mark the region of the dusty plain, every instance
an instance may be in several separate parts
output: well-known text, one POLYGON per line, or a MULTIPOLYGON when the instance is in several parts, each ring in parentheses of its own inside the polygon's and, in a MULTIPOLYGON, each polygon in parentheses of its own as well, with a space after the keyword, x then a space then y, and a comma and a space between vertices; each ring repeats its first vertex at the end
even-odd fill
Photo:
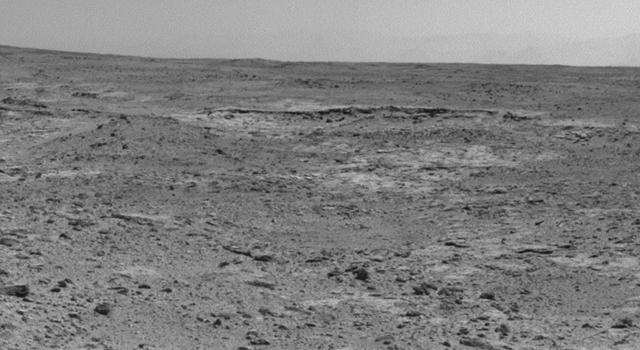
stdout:
POLYGON ((640 171, 640 69, 445 64, 295 63, 258 60, 169 60, 71 53, 0 47, 0 349, 390 349, 485 349, 638 349, 640 345, 640 171))

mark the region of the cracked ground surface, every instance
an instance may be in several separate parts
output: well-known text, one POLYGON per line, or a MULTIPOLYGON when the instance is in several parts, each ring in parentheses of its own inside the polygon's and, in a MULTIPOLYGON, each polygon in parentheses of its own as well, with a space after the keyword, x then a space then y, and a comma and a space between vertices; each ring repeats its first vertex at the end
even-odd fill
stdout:
POLYGON ((640 344, 639 186, 640 134, 638 127, 640 69, 625 68, 396 64, 293 63, 256 60, 166 60, 41 51, 0 47, 0 344, 3 349, 544 349, 637 349, 640 344))

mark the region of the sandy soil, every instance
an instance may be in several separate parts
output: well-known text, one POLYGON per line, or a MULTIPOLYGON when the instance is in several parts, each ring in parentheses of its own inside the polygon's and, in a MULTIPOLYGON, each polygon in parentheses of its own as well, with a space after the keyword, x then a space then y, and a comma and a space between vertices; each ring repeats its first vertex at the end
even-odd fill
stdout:
POLYGON ((487 349, 637 349, 640 345, 640 237, 639 177, 640 157, 640 69, 421 64, 288 63, 259 60, 166 60, 0 48, 0 349, 487 349))

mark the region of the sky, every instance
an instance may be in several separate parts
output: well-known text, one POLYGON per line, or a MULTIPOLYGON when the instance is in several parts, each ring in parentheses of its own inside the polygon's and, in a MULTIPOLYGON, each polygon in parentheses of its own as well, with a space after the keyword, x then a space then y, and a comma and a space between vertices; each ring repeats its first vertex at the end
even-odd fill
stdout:
MULTIPOLYGON (((542 60, 574 55, 566 50, 568 44, 580 45, 581 54, 592 60, 607 58, 607 48, 593 54, 594 47, 625 36, 640 36, 640 0, 326 0, 20 0, 0 0, 0 45, 5 45, 71 51, 175 58, 259 58, 285 60, 329 61, 472 61, 495 60, 508 54, 513 60, 531 59, 523 50, 536 50, 537 57, 542 60)), ((627 54, 635 58, 636 51, 627 54)))

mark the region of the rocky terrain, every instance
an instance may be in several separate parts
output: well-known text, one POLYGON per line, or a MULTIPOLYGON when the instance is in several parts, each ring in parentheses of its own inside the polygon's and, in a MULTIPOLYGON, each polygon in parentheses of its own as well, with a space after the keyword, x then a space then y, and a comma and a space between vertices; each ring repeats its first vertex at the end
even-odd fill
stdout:
POLYGON ((168 60, 44 51, 0 46, 0 349, 408 349, 637 349, 640 345, 640 204, 640 128, 640 69, 428 64, 289 63, 258 60, 168 60))

